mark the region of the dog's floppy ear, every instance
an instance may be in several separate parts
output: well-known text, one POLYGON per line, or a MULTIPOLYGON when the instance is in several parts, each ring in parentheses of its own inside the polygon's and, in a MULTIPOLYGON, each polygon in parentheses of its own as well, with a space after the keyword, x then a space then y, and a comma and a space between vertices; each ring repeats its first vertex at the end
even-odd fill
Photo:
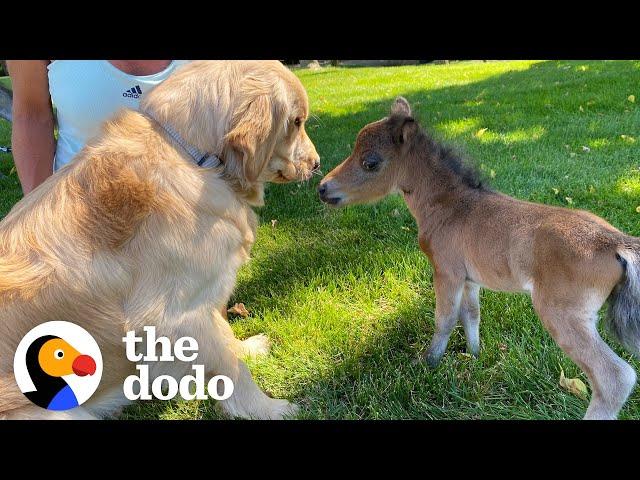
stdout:
POLYGON ((266 165, 273 152, 275 145, 275 136, 272 131, 276 128, 274 124, 275 109, 272 101, 270 89, 266 89, 251 78, 243 85, 241 98, 232 118, 231 130, 226 134, 225 138, 227 145, 237 152, 241 158, 242 174, 245 180, 249 182, 255 182, 266 165))

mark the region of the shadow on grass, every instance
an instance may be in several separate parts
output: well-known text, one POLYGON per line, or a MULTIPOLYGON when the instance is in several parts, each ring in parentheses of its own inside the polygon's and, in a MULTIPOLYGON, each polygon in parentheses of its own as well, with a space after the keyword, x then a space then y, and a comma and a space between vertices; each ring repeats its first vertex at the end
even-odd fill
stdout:
MULTIPOLYGON (((287 397, 302 407, 299 419, 469 419, 492 418, 535 419, 580 419, 586 409, 588 402, 563 393, 556 385, 557 357, 561 356, 549 338, 544 339, 541 345, 515 339, 509 351, 484 346, 480 359, 473 359, 465 353, 463 333, 459 327, 454 331, 446 354, 439 368, 432 369, 417 360, 433 331, 432 321, 434 305, 433 300, 415 302, 401 306, 389 314, 380 317, 373 330, 366 337, 347 345, 329 345, 325 353, 331 360, 331 365, 314 374, 312 381, 306 378, 289 391, 287 397)), ((215 401, 191 402, 170 401, 138 404, 128 408, 125 418, 136 418, 140 415, 167 418, 177 415, 206 419, 223 419, 215 401)), ((510 335, 522 337, 532 333, 521 324, 510 335)), ((571 371, 567 361, 563 361, 565 371, 571 371)))
MULTIPOLYGON (((421 353, 426 347, 433 332, 434 302, 418 302, 401 306, 393 312, 380 318, 377 330, 365 338, 352 350, 344 350, 333 368, 318 375, 315 381, 294 393, 304 407, 301 418, 320 419, 344 418, 351 419, 411 419, 550 418, 581 418, 587 404, 579 399, 565 395, 556 385, 555 363, 549 368, 549 356, 535 349, 535 345, 512 345, 512 352, 484 346, 480 356, 477 360, 466 354, 464 336, 461 328, 457 327, 452 335, 446 354, 438 368, 432 369, 420 360, 421 353), (558 403, 563 405, 562 411, 557 408, 558 403)), ((530 334, 522 326, 510 336, 530 334)), ((547 349, 552 345, 551 339, 544 339, 547 349)))
MULTIPOLYGON (((627 101, 627 90, 631 91, 640 80, 640 72, 627 62, 541 62, 524 71, 509 72, 474 83, 427 90, 411 85, 402 93, 414 107, 414 114, 430 132, 467 153, 487 175, 492 165, 500 167, 491 183, 505 193, 536 200, 566 204, 561 197, 555 198, 551 188, 543 194, 530 186, 571 183, 581 187, 595 183, 609 193, 618 181, 629 176, 638 165, 639 145, 632 140, 640 134, 638 107, 627 101)), ((364 125, 387 115, 393 96, 369 103, 358 111, 338 116, 320 114, 309 120, 309 131, 322 157, 322 170, 326 173, 348 155, 358 132, 364 125)), ((272 213, 291 218, 305 218, 318 210, 313 205, 318 178, 309 183, 314 194, 302 196, 309 204, 296 203, 296 208, 281 208, 281 202, 298 187, 289 185, 270 186, 267 206, 263 210, 267 216, 272 213)), ((597 189, 589 198, 598 199, 597 189)))
MULTIPOLYGON (((629 89, 640 82, 640 72, 620 62, 542 62, 524 71, 508 73, 470 84, 425 91, 410 89, 403 93, 413 106, 415 116, 436 136, 461 148, 485 174, 494 188, 523 199, 593 211, 630 234, 640 235, 636 206, 640 203, 640 191, 636 188, 621 190, 620 182, 638 183, 638 144, 624 139, 622 135, 638 137, 640 121, 637 107, 626 100, 629 89)), ((423 306, 400 307, 379 323, 388 325, 361 348, 340 352, 341 361, 334 368, 293 394, 309 405, 311 416, 325 416, 317 405, 330 404, 331 415, 370 418, 424 418, 456 416, 456 408, 464 408, 465 415, 484 414, 510 419, 516 409, 537 418, 581 418, 587 403, 564 394, 557 386, 558 363, 580 374, 543 330, 532 310, 527 318, 536 325, 534 329, 513 321, 505 332, 495 331, 491 340, 503 337, 518 343, 521 354, 511 358, 505 383, 485 384, 488 375, 504 376, 494 371, 499 367, 500 350, 495 340, 466 379, 460 377, 456 365, 432 373, 411 365, 409 361, 416 351, 406 349, 418 332, 401 321, 408 316, 416 322, 423 306), (378 395, 390 396, 389 407, 397 416, 381 410, 382 404, 368 405, 378 395), (540 352, 526 344, 535 335, 540 352), (477 397, 488 387, 489 404, 477 397), (492 408, 502 402, 513 405, 511 409, 492 408), (422 400, 413 397, 415 391, 422 391, 422 400), (475 388, 468 387, 465 382, 476 382, 475 388), (422 403, 428 399, 434 407, 422 403)), ((292 185, 270 188, 267 205, 260 214, 265 222, 274 217, 291 230, 292 244, 269 252, 260 260, 265 268, 239 281, 234 298, 269 306, 275 304, 286 310, 289 288, 326 275, 345 275, 357 268, 369 269, 370 277, 390 266, 401 254, 417 249, 415 233, 397 236, 398 225, 412 225, 412 219, 403 208, 396 226, 388 215, 399 199, 389 199, 374 207, 357 207, 327 212, 318 202, 314 191, 319 179, 312 180, 310 193, 292 185), (370 237, 375 233, 387 258, 363 266, 363 256, 377 245, 370 237), (257 297, 266 286, 279 299, 262 303, 257 297)), ((359 128, 386 115, 394 96, 366 104, 360 111, 340 116, 318 114, 319 129, 311 123, 310 134, 318 146, 326 173, 349 154, 359 128)), ((426 344, 432 329, 432 312, 426 312, 419 335, 426 344)), ((638 413, 637 392, 624 411, 638 413)), ((507 302, 523 302, 513 295, 490 294, 507 302)), ((459 335, 453 351, 464 351, 463 338, 459 335)), ((464 370, 467 360, 449 356, 449 361, 460 361, 464 370)), ((492 306, 488 316, 502 314, 492 306)))
MULTIPOLYGON (((614 100, 586 94, 584 99, 567 100, 566 93, 588 82, 596 89, 610 90, 623 65, 618 62, 585 62, 566 64, 558 61, 535 64, 528 70, 504 74, 471 84, 426 91, 410 90, 404 94, 413 106, 415 115, 435 137, 443 138, 442 125, 474 119, 474 128, 460 130, 446 136, 445 141, 459 147, 484 174, 494 188, 523 199, 592 210, 631 234, 640 235, 634 201, 640 202, 639 144, 620 138, 624 131, 634 137, 640 133, 638 108, 625 113, 630 106, 622 93, 614 100), (619 185, 629 179, 633 187, 623 190, 619 185), (516 136, 512 133, 532 131, 540 134, 516 136), (582 103, 590 110, 585 113, 579 111, 582 103), (475 135, 482 129, 488 129, 481 135, 475 135)), ((293 281, 298 282, 322 272, 332 264, 339 273, 348 273, 350 266, 362 263, 362 253, 350 248, 356 241, 363 249, 373 247, 377 238, 387 251, 417 249, 415 235, 398 235, 399 227, 414 228, 412 219, 397 196, 387 199, 376 206, 362 206, 333 210, 320 204, 315 191, 320 179, 315 177, 306 185, 269 185, 266 206, 258 211, 263 226, 258 237, 270 234, 268 227, 273 219, 279 221, 275 228, 288 230, 291 244, 274 246, 275 250, 266 252, 265 268, 248 279, 240 279, 235 296, 245 298, 264 285, 275 284, 279 292, 293 281), (402 208, 398 221, 387 218, 394 206, 402 208)), ((364 109, 351 115, 338 116, 317 115, 321 128, 314 129, 312 119, 310 133, 322 157, 322 170, 326 173, 347 157, 359 130, 366 124, 387 115, 393 97, 367 104, 364 109)), ((626 77, 624 83, 633 84, 634 80, 626 77)), ((640 83, 640 72, 636 72, 636 83, 640 83)))

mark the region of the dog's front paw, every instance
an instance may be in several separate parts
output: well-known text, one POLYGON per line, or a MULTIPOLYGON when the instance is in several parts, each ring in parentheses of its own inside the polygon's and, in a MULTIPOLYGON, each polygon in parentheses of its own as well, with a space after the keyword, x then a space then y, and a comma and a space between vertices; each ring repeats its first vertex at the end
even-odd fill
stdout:
POLYGON ((293 419, 298 414, 299 410, 299 406, 286 400, 280 399, 272 399, 270 410, 265 418, 271 420, 276 420, 293 419))
POLYGON ((252 402, 249 406, 235 402, 229 403, 229 401, 222 402, 221 406, 225 415, 230 418, 236 418, 252 420, 278 420, 291 419, 295 418, 299 410, 297 405, 283 399, 275 399, 264 395, 260 400, 252 402))
POLYGON ((269 352, 271 345, 269 338, 264 334, 259 334, 251 337, 243 341, 242 342, 243 352, 246 357, 254 358, 267 355, 269 352))

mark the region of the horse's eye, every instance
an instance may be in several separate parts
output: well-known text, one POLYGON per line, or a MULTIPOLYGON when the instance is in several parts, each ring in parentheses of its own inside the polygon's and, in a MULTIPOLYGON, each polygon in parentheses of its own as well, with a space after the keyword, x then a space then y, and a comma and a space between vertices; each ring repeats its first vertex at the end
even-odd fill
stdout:
POLYGON ((373 171, 377 170, 378 167, 380 162, 380 158, 376 155, 367 155, 362 162, 362 168, 367 171, 373 171))
POLYGON ((300 127, 301 123, 302 123, 302 121, 300 117, 296 117, 298 118, 295 118, 294 123, 296 127, 300 127))

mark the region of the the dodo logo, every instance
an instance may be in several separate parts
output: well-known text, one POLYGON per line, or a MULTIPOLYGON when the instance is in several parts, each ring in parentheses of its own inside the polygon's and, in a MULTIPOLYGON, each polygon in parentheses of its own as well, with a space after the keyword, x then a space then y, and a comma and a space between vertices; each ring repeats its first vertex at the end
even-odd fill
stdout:
POLYGON ((41 324, 27 333, 18 346, 14 358, 14 375, 19 388, 36 405, 51 410, 67 410, 78 406, 87 401, 98 387, 102 372, 102 358, 98 345, 87 331, 75 324, 63 321, 52 321, 41 324))

